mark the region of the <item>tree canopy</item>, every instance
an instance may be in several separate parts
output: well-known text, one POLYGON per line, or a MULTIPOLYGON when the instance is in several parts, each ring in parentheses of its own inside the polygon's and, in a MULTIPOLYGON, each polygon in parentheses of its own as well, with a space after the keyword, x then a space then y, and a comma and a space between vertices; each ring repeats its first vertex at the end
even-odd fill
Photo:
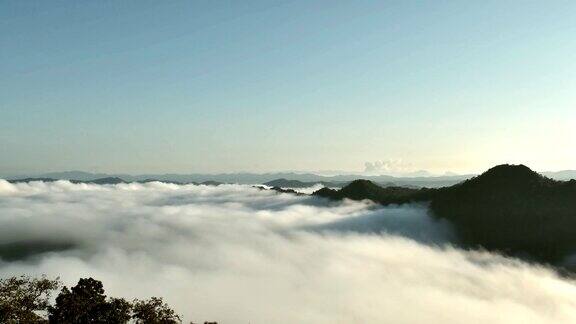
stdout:
POLYGON ((162 298, 154 297, 142 300, 136 299, 130 302, 122 298, 106 297, 102 282, 92 278, 81 278, 76 286, 69 288, 61 285, 59 278, 49 279, 44 276, 40 278, 34 278, 25 276, 0 279, 0 323, 32 323, 67 324, 106 323, 171 324, 181 323, 181 318, 162 298), (59 287, 62 287, 52 306, 51 302, 51 296, 59 287), (47 318, 42 315, 47 314, 47 318))

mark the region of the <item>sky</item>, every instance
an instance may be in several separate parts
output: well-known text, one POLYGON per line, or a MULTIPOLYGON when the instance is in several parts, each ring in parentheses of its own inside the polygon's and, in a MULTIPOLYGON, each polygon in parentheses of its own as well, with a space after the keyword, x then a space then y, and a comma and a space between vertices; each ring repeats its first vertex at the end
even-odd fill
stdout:
POLYGON ((522 163, 541 171, 576 169, 576 132, 573 126, 576 116, 576 19, 576 1, 54 1, 0 1, 0 175, 33 172, 75 170, 136 173, 157 172, 249 172, 333 170, 362 171, 367 163, 389 165, 405 170, 428 170, 432 172, 478 172, 499 163, 522 163))

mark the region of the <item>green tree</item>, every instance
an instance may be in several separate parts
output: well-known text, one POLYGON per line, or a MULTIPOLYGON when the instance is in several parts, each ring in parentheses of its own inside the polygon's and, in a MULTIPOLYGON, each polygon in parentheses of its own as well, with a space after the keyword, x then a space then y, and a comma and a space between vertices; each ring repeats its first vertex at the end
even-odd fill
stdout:
POLYGON ((5 279, 0 279, 0 323, 37 323, 46 321, 37 313, 48 309, 51 293, 59 287, 60 283, 58 278, 52 280, 48 279, 44 276, 40 278, 31 278, 27 276, 22 276, 18 277, 13 277, 5 279))
POLYGON ((104 294, 103 286, 101 282, 92 278, 82 278, 75 287, 69 289, 65 286, 57 297, 55 305, 48 308, 49 312, 49 323, 125 323, 129 321, 131 308, 131 304, 123 299, 112 298, 107 300, 104 294))
POLYGON ((133 318, 137 324, 166 324, 181 323, 180 317, 176 314, 174 310, 170 309, 168 305, 163 302, 162 298, 152 297, 147 300, 134 300, 133 305, 133 318))

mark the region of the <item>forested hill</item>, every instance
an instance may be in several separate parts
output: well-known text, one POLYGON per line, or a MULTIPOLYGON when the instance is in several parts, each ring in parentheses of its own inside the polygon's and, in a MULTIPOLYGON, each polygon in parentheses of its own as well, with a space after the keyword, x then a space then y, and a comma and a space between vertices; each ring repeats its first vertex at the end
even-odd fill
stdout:
POLYGON ((436 217, 450 220, 454 225, 462 241, 469 245, 512 254, 527 254, 541 261, 555 262, 568 253, 576 250, 576 180, 558 181, 547 178, 522 165, 499 165, 478 176, 449 187, 434 189, 415 189, 396 187, 383 188, 367 180, 357 180, 340 190, 320 189, 314 195, 336 199, 348 198, 357 200, 369 199, 382 204, 399 204, 413 202, 428 202, 432 213, 436 217))

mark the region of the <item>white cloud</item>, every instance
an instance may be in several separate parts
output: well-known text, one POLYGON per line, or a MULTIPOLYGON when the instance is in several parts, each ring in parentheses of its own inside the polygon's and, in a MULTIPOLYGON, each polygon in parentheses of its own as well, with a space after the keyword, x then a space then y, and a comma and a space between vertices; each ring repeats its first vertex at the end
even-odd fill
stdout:
POLYGON ((370 162, 364 162, 365 168, 364 172, 370 174, 380 174, 399 175, 415 171, 414 165, 401 159, 385 159, 385 160, 370 162))
POLYGON ((67 246, 25 258, 0 263, 0 276, 25 273, 61 276, 68 285, 75 284, 79 277, 92 276, 102 281, 109 295, 132 297, 162 296, 188 320, 216 320, 220 323, 519 323, 573 323, 576 319, 576 288, 572 282, 558 277, 550 271, 487 253, 468 252, 447 246, 439 247, 432 243, 449 243, 452 239, 448 226, 430 221, 425 209, 419 206, 380 208, 366 202, 333 203, 309 197, 300 197, 236 185, 206 186, 181 186, 157 183, 109 186, 76 185, 61 181, 51 184, 38 183, 13 185, 0 180, 0 245, 31 242, 66 242, 67 246))

